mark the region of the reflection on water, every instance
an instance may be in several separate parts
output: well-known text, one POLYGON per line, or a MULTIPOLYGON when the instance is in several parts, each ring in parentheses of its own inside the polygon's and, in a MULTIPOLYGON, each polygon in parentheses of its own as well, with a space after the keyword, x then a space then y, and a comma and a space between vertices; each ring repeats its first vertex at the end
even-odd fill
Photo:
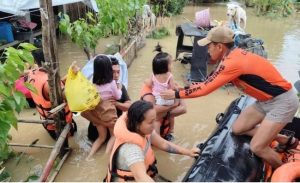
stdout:
MULTIPOLYGON (((262 17, 256 17, 251 9, 247 9, 248 18, 247 21, 247 32, 251 33, 253 37, 261 38, 264 42, 270 59, 279 69, 288 80, 294 81, 298 78, 297 71, 300 70, 300 52, 298 51, 300 46, 300 18, 299 14, 283 20, 272 20, 262 17)), ((207 96, 195 99, 186 100, 188 110, 187 114, 176 118, 175 133, 175 143, 190 148, 204 141, 215 127, 215 117, 219 112, 223 112, 233 99, 237 97, 239 93, 233 89, 230 90, 222 88, 207 96)), ((104 147, 95 156, 95 160, 91 162, 84 161, 88 147, 84 139, 88 123, 81 117, 74 118, 78 124, 79 132, 76 138, 70 138, 70 144, 73 151, 67 160, 57 178, 56 181, 102 181, 106 173, 107 167, 108 156, 104 154, 104 147)), ((193 20, 196 11, 207 8, 209 6, 193 7, 185 7, 182 15, 165 20, 164 23, 169 29, 172 35, 161 40, 156 40, 148 39, 145 47, 141 49, 129 70, 129 93, 132 100, 139 99, 140 88, 144 80, 151 76, 151 61, 155 54, 153 50, 158 41, 163 46, 163 50, 175 57, 177 38, 175 34, 176 25, 180 24, 188 20, 193 20)), ((193 158, 176 155, 172 155, 156 150, 159 172, 164 177, 173 181, 181 181, 193 161, 193 158)), ((61 68, 60 73, 62 75, 66 74, 68 66, 75 60, 79 66, 83 66, 86 61, 86 57, 82 50, 68 40, 60 38, 59 43, 59 59, 61 68)), ((13 181, 18 181, 23 180, 30 168, 38 164, 45 164, 50 153, 49 150, 17 148, 18 151, 24 151, 34 157, 34 163, 28 165, 25 161, 21 161, 17 167, 13 161, 8 163, 8 169, 13 171, 13 181)), ((18 133, 12 129, 13 142, 28 143, 39 137, 39 144, 45 144, 52 145, 54 142, 46 133, 42 127, 38 125, 20 124, 18 133)), ((226 20, 226 8, 224 4, 222 5, 210 7, 211 19, 222 20, 226 20)), ((182 75, 188 71, 188 66, 175 62, 172 69, 176 81, 182 86, 182 75)), ((102 39, 96 53, 103 53, 105 49, 105 45, 109 43, 118 43, 117 38, 102 39)), ((33 115, 34 110, 28 110, 21 114, 21 118, 38 118, 37 115, 33 115)), ((192 39, 186 39, 185 43, 192 44, 192 39)))

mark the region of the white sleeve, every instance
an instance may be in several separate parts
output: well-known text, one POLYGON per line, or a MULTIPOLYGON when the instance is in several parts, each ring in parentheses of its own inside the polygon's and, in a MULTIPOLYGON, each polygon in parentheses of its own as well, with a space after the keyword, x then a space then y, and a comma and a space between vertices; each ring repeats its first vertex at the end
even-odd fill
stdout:
POLYGON ((117 159, 117 166, 119 169, 128 170, 129 170, 129 166, 137 162, 144 162, 144 157, 145 159, 142 149, 138 146, 139 145, 126 143, 120 147, 117 159))

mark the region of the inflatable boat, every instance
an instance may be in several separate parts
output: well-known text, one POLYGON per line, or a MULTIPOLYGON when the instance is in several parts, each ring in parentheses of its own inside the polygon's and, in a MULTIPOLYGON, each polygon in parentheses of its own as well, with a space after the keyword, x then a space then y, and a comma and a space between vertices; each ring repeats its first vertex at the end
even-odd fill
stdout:
MULTIPOLYGON (((216 118, 217 126, 208 139, 203 143, 198 145, 202 153, 196 160, 182 180, 184 182, 217 182, 221 181, 232 182, 257 182, 274 180, 275 181, 286 181, 299 180, 296 178, 300 177, 300 145, 297 149, 279 154, 285 163, 283 168, 278 168, 279 172, 273 172, 272 168, 251 152, 250 147, 250 142, 251 138, 247 136, 236 136, 231 133, 231 127, 243 109, 255 101, 252 97, 241 96, 241 97, 233 101, 224 113, 218 114, 216 118), (288 168, 289 169, 294 171, 287 172, 288 168)), ((299 138, 300 134, 300 118, 294 118, 293 122, 288 124, 284 129, 295 133, 295 137, 299 138)))
POLYGON ((249 97, 241 96, 241 97, 233 101, 224 113, 218 114, 216 120, 218 125, 207 141, 199 145, 202 152, 185 176, 183 180, 185 182, 217 182, 221 181, 232 182, 240 182, 245 181, 252 182, 261 180, 264 164, 262 160, 250 152, 250 137, 244 136, 236 136, 231 133, 231 126, 243 109, 255 100, 249 97))

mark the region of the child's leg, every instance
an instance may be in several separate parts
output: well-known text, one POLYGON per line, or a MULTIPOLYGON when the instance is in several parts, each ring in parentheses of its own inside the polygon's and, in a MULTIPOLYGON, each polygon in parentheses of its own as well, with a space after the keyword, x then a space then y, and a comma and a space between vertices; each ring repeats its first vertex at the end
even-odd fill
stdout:
POLYGON ((114 143, 115 141, 115 137, 113 131, 113 127, 111 128, 109 128, 110 136, 110 138, 108 142, 107 143, 106 149, 105 153, 108 154, 110 154, 113 148, 114 143))
POLYGON ((93 155, 94 155, 104 142, 106 138, 107 134, 107 130, 106 127, 105 127, 101 125, 98 125, 96 126, 99 136, 95 141, 93 144, 90 152, 86 159, 89 160, 90 160, 93 155))
POLYGON ((174 127, 175 117, 179 116, 186 113, 187 112, 186 109, 186 102, 185 104, 184 100, 179 100, 179 102, 180 102, 178 107, 175 108, 170 111, 170 116, 169 120, 170 124, 170 133, 174 133, 174 127))
POLYGON ((170 116, 169 120, 170 126, 169 133, 174 133, 174 125, 175 117, 174 116, 170 116))

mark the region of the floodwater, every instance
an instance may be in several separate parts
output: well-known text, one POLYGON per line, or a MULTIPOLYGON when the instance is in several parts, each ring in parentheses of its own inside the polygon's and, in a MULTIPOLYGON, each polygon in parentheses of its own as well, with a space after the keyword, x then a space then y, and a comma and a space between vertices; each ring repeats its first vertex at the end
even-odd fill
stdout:
MULTIPOLYGON (((274 65, 282 72, 286 79, 294 83, 298 78, 298 70, 300 70, 300 14, 285 19, 273 20, 263 17, 256 17, 252 9, 247 9, 247 26, 246 31, 254 37, 261 38, 265 43, 269 58, 274 65)), ((240 93, 233 88, 226 89, 222 88, 204 97, 186 100, 188 113, 176 118, 175 131, 175 143, 190 148, 204 141, 215 127, 215 117, 218 113, 223 112, 233 99, 235 99, 240 93)), ((70 138, 70 145, 73 150, 63 166, 55 181, 102 181, 107 171, 107 162, 108 156, 104 154, 104 148, 101 148, 99 152, 95 155, 95 160, 91 162, 86 162, 85 159, 88 150, 84 138, 86 134, 88 123, 79 116, 75 116, 79 129, 78 133, 74 138, 70 138)), ((175 56, 177 38, 175 34, 175 29, 176 25, 194 19, 194 12, 207 8, 203 6, 199 7, 190 6, 185 8, 182 15, 162 21, 158 20, 159 24, 163 24, 169 28, 171 35, 163 39, 159 40, 147 39, 146 46, 139 51, 137 57, 129 69, 129 86, 128 90, 132 101, 139 99, 140 88, 146 78, 151 77, 151 61, 155 54, 153 50, 158 41, 163 46, 163 50, 175 56)), ((32 171, 40 171, 41 165, 44 166, 50 154, 50 150, 34 148, 23 148, 18 147, 13 149, 20 152, 25 152, 21 159, 14 158, 6 164, 7 168, 12 174, 12 181, 18 181, 25 180, 32 171)), ((185 156, 169 154, 156 150, 156 154, 158 162, 158 167, 160 175, 172 181, 180 181, 184 176, 193 162, 193 159, 185 156)), ((29 144, 36 139, 40 139, 37 144, 52 145, 55 143, 47 134, 41 125, 29 124, 19 124, 18 132, 12 128, 11 133, 13 137, 12 142, 29 144)), ((68 66, 75 60, 79 66, 84 66, 86 59, 84 53, 75 45, 68 40, 64 39, 60 39, 58 43, 59 47, 59 59, 61 68, 60 73, 62 75, 66 74, 68 66)), ((226 5, 221 5, 210 7, 211 20, 226 20, 226 5)), ((176 61, 173 65, 173 73, 177 82, 182 85, 182 76, 188 72, 188 66, 176 61)), ((39 119, 34 109, 27 109, 19 117, 23 119, 39 119)), ((97 53, 102 53, 105 49, 105 45, 109 43, 118 43, 117 38, 112 38, 99 41, 102 46, 97 47, 97 53)), ((186 44, 192 44, 192 39, 185 39, 186 44)))

